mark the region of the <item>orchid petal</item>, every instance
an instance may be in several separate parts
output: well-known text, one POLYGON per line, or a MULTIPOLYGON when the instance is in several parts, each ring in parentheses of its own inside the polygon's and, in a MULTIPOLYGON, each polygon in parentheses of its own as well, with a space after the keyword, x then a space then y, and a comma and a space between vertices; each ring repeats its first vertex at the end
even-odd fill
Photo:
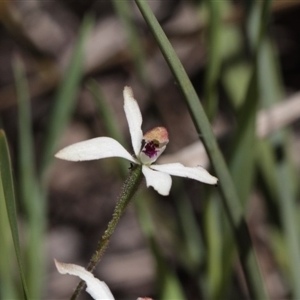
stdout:
POLYGON ((83 161, 94 160, 111 157, 121 157, 126 159, 134 163, 139 163, 132 156, 120 143, 113 139, 108 137, 100 137, 80 142, 73 144, 59 151, 55 156, 55 157, 66 160, 73 161, 83 161))
POLYGON ((73 264, 68 264, 59 262, 55 260, 55 262, 58 272, 62 274, 68 274, 72 275, 77 276, 86 282, 87 287, 86 290, 94 299, 98 300, 103 299, 107 300, 110 299, 114 300, 114 298, 110 290, 106 284, 105 282, 101 281, 93 276, 93 274, 87 271, 87 270, 80 266, 73 264))
POLYGON ((167 173, 171 175, 190 178, 207 184, 211 184, 213 185, 217 184, 218 180, 217 178, 211 175, 208 171, 203 168, 198 166, 196 167, 186 167, 179 163, 171 163, 169 164, 155 165, 151 165, 151 168, 158 171, 167 173))
POLYGON ((143 138, 143 134, 141 129, 142 121, 142 117, 140 109, 137 102, 134 98, 133 93, 131 87, 126 86, 124 89, 123 93, 124 97, 124 109, 128 124, 131 137, 132 144, 135 155, 138 156, 139 153, 141 149, 142 140, 143 138))
POLYGON ((143 164, 142 171, 146 179, 146 183, 147 187, 151 186, 160 194, 164 196, 170 195, 169 194, 172 183, 172 181, 171 176, 166 173, 159 172, 151 170, 150 168, 143 164))

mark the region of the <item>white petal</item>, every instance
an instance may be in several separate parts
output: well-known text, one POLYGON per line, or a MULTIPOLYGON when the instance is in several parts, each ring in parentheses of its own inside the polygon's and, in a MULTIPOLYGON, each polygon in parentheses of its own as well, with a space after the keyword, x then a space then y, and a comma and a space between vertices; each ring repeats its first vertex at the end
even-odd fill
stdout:
POLYGON ((103 299, 110 299, 114 300, 114 298, 110 290, 106 284, 93 276, 93 274, 89 272, 82 267, 74 264, 68 264, 59 262, 55 260, 54 260, 58 271, 62 274, 68 274, 80 277, 81 279, 85 281, 87 286, 86 290, 93 298, 98 300, 103 299))
POLYGON ((217 184, 218 180, 217 178, 211 175, 208 171, 203 168, 198 166, 196 167, 190 168, 192 167, 186 167, 179 163, 170 163, 172 164, 152 165, 151 164, 151 168, 155 170, 167 173, 171 175, 190 178, 205 183, 214 185, 217 184))
POLYGON ((151 170, 150 168, 144 165, 143 164, 142 171, 145 177, 147 187, 151 186, 160 194, 164 196, 169 195, 170 190, 172 183, 172 181, 171 176, 165 173, 160 172, 151 170))
POLYGON ((139 153, 141 149, 141 145, 143 137, 143 134, 141 129, 142 121, 142 117, 140 109, 136 100, 134 99, 133 94, 131 87, 126 86, 124 89, 123 93, 124 97, 124 109, 128 124, 131 137, 132 144, 135 155, 138 156, 139 153))
POLYGON ((121 157, 133 162, 136 163, 138 162, 130 154, 120 143, 113 139, 108 137, 100 137, 73 144, 59 151, 55 156, 55 157, 66 160, 73 161, 82 161, 95 160, 110 157, 121 157))

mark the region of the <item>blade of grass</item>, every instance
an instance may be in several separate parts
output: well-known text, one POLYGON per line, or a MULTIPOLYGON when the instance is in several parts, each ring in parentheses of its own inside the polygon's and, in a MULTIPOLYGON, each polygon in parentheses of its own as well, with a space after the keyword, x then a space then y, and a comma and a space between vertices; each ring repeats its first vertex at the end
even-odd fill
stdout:
POLYGON ((219 78, 221 63, 221 55, 220 48, 222 32, 221 15, 221 7, 222 3, 219 1, 212 1, 208 0, 206 3, 208 7, 209 12, 208 33, 208 60, 206 66, 206 71, 204 85, 204 99, 206 107, 206 111, 209 119, 211 120, 215 115, 217 109, 218 103, 217 83, 219 78))
POLYGON ((15 200, 14 184, 13 183, 11 163, 10 158, 6 137, 4 131, 0 129, 0 158, 1 156, 0 165, 0 172, 2 184, 3 192, 6 203, 6 208, 8 217, 16 255, 18 265, 18 269, 20 276, 22 284, 24 299, 29 299, 28 294, 24 271, 23 269, 21 255, 21 250, 19 242, 19 237, 17 220, 17 216, 15 200))
MULTIPOLYGON (((239 109, 237 121, 237 131, 233 139, 229 165, 233 180, 240 200, 241 200, 245 211, 247 206, 251 191, 254 177, 256 152, 255 153, 256 137, 256 115, 258 104, 258 89, 256 65, 257 65, 256 60, 252 66, 251 74, 244 99, 243 99, 241 108, 239 109)), ((219 282, 219 288, 214 291, 215 299, 218 299, 222 294, 226 288, 226 282, 228 282, 228 277, 231 277, 233 269, 228 267, 228 265, 225 261, 224 266, 224 270, 227 270, 223 277, 219 282)), ((227 253, 226 260, 232 261, 234 252, 234 239, 228 238, 224 247, 223 251, 227 253)), ((238 82, 233 85, 237 86, 238 82)), ((235 100, 234 103, 238 103, 235 100)))
POLYGON ((243 216, 244 214, 243 210, 228 169, 220 151, 206 115, 198 97, 184 69, 174 50, 152 12, 146 1, 140 0, 135 0, 145 20, 157 41, 160 48, 173 74, 177 81, 186 101, 197 131, 202 138, 213 167, 220 181, 220 189, 223 197, 225 209, 233 231, 236 237, 236 242, 238 246, 239 254, 247 282, 251 298, 266 299, 267 297, 255 255, 248 227, 243 216))
POLYGON ((293 299, 299 299, 300 295, 299 279, 300 273, 300 246, 299 231, 299 227, 297 223, 298 217, 298 212, 296 209, 296 201, 295 196, 292 189, 292 181, 286 180, 286 178, 290 178, 290 173, 289 167, 286 161, 283 161, 278 163, 278 184, 278 189, 280 200, 281 215, 287 246, 286 244, 289 255, 289 267, 291 275, 291 285, 292 289, 293 299))
POLYGON ((39 187, 35 172, 35 166, 33 144, 33 138, 31 128, 31 119, 29 93, 25 75, 24 67, 19 58, 14 58, 13 67, 16 85, 16 92, 18 101, 19 127, 19 172, 20 186, 19 191, 20 197, 27 215, 28 230, 28 237, 26 253, 27 271, 26 276, 30 295, 35 299, 41 298, 42 290, 44 285, 45 273, 44 235, 46 224, 45 200, 38 191, 39 187))
POLYGON ((15 261, 11 254, 14 250, 13 248, 13 244, 6 206, 5 196, 3 190, 2 180, 0 177, 0 243, 1 247, 0 262, 0 280, 1 284, 0 293, 0 299, 16 299, 20 297, 17 294, 16 284, 13 272, 11 270, 15 269, 15 261))
POLYGON ((54 156, 59 138, 63 132, 69 121, 71 115, 74 109, 80 84, 83 76, 83 68, 84 50, 85 42, 94 24, 94 19, 88 14, 83 20, 80 30, 78 40, 75 46, 73 54, 69 66, 59 87, 56 95, 50 120, 41 159, 41 165, 40 172, 42 175, 42 182, 44 186, 48 179, 48 172, 46 172, 54 156))
MULTIPOLYGON (((206 208, 205 214, 205 220, 206 236, 208 251, 207 267, 208 285, 208 299, 215 299, 228 298, 229 287, 233 277, 233 270, 232 266, 236 255, 234 239, 230 233, 230 229, 224 217, 224 213, 220 212, 220 197, 213 193, 206 208)), ((251 68, 249 63, 245 63, 241 58, 240 54, 243 50, 243 39, 240 28, 231 24, 222 25, 222 32, 221 39, 218 51, 220 52, 222 63, 222 73, 217 75, 220 76, 224 87, 228 94, 230 100, 235 108, 243 104, 249 82, 251 68)), ((240 170, 239 166, 243 166, 245 162, 243 153, 244 149, 248 150, 246 146, 253 140, 251 128, 248 128, 249 118, 247 118, 248 122, 244 122, 243 130, 238 125, 238 130, 240 133, 235 136, 235 141, 237 149, 233 146, 231 150, 235 151, 238 155, 236 160, 231 160, 231 171, 234 170, 233 177, 239 196, 243 196, 241 192, 245 190, 235 183, 242 177, 238 175, 240 170), (244 129, 248 129, 245 139, 243 135, 244 129)), ((227 1, 221 4, 226 6, 223 9, 232 11, 233 7, 227 1)), ((245 180, 249 183, 243 186, 250 186, 251 180, 245 180)), ((246 174, 248 179, 254 177, 246 174)), ((247 163, 251 168, 252 161, 247 163)), ((243 113, 247 115, 246 108, 243 113)), ((242 116, 238 119, 243 121, 242 116)), ((230 157, 235 158, 234 154, 230 157)), ((249 194, 246 191, 244 195, 249 194)))
MULTIPOLYGON (((238 109, 237 132, 232 143, 232 148, 230 164, 230 169, 239 197, 246 208, 251 191, 254 177, 256 153, 256 113, 258 109, 258 102, 259 96, 258 85, 259 81, 258 72, 259 65, 258 60, 261 50, 263 39, 263 32, 268 15, 268 11, 270 2, 266 1, 262 7, 259 3, 253 3, 254 6, 249 11, 247 22, 251 24, 249 31, 251 31, 250 37, 253 55, 250 73, 250 79, 247 87, 245 96, 242 103, 241 108, 238 109)), ((227 251, 231 252, 233 249, 233 244, 229 242, 226 245, 227 251)), ((238 102, 234 101, 235 105, 238 102)))
POLYGON ((113 4, 118 15, 118 16, 123 24, 125 29, 127 33, 131 56, 134 62, 134 65, 138 75, 144 87, 147 87, 149 83, 146 72, 145 65, 146 65, 144 53, 137 29, 134 23, 132 18, 130 6, 130 2, 126 1, 112 0, 113 4))
MULTIPOLYGON (((205 208, 205 218, 204 222, 205 226, 205 234, 207 242, 207 267, 208 273, 207 279, 208 298, 213 300, 214 299, 220 299, 220 294, 222 281, 223 269, 222 271, 223 259, 222 255, 223 249, 223 245, 224 241, 223 230, 221 230, 220 207, 219 203, 217 203, 217 197, 211 198, 208 201, 205 208)), ((223 292, 223 298, 227 298, 223 292)))
POLYGON ((223 64, 221 77, 221 81, 225 90, 229 96, 229 100, 234 108, 238 109, 243 103, 249 83, 251 75, 251 66, 250 62, 245 59, 242 55, 244 47, 243 41, 244 37, 239 27, 230 24, 222 29, 222 41, 221 48, 223 59, 223 64))
MULTIPOLYGON (((173 214, 164 215, 162 224, 155 227, 159 228, 162 227, 165 229, 169 227, 170 234, 173 248, 179 264, 187 273, 187 276, 196 282, 204 298, 207 298, 207 286, 205 277, 202 271, 206 263, 207 254, 205 244, 203 240, 203 236, 198 222, 196 214, 188 196, 187 190, 181 178, 175 176, 172 180, 171 196, 174 201, 176 216, 174 219, 173 214), (165 223, 173 221, 173 225, 169 226, 165 223), (166 217, 168 221, 166 222, 166 217)), ((199 200, 200 201, 204 199, 202 196, 199 200)))
MULTIPOLYGON (((89 79, 86 84, 86 86, 89 91, 92 95, 96 104, 97 108, 97 111, 104 124, 107 131, 109 135, 110 136, 118 141, 123 145, 126 145, 125 140, 118 127, 116 117, 106 103, 101 89, 97 81, 93 79, 89 79)), ((127 166, 127 163, 123 164, 127 166)), ((127 169, 126 172, 127 174, 127 169)))
POLYGON ((234 246, 234 236, 231 234, 230 225, 227 219, 224 211, 221 206, 220 196, 215 193, 214 192, 208 201, 205 212, 205 222, 206 236, 208 251, 207 249, 208 257, 207 259, 208 263, 207 267, 208 269, 208 299, 216 300, 229 298, 229 293, 231 284, 233 277, 233 265, 236 254, 236 250, 234 246))
POLYGON ((249 28, 249 38, 252 49, 252 67, 250 79, 242 106, 238 111, 237 125, 237 132, 232 143, 232 150, 231 155, 230 168, 238 194, 243 203, 247 204, 246 202, 250 194, 254 171, 254 162, 255 152, 253 148, 256 144, 256 113, 258 109, 258 101, 259 97, 258 84, 258 58, 261 51, 261 46, 263 39, 262 31, 267 18, 268 12, 269 1, 265 1, 265 5, 263 6, 258 3, 253 5, 249 11, 246 22, 249 28))
POLYGON ((255 156, 256 134, 256 115, 258 104, 258 100, 257 73, 254 69, 250 80, 245 100, 238 117, 238 126, 236 135, 232 143, 232 148, 230 164, 230 169, 237 192, 245 207, 249 198, 253 181, 255 163, 254 162, 255 156))
POLYGON ((158 284, 159 294, 159 299, 185 299, 183 290, 180 282, 177 275, 167 262, 165 258, 162 250, 157 240, 157 233, 159 229, 154 220, 152 219, 153 211, 157 210, 157 207, 153 207, 155 204, 154 199, 150 199, 149 194, 144 191, 140 191, 136 197, 136 199, 134 202, 137 215, 140 224, 143 232, 146 237, 156 264, 156 279, 158 284))
POLYGON ((275 259, 278 264, 280 268, 280 272, 284 274, 282 275, 287 275, 289 272, 289 261, 288 263, 289 257, 288 250, 286 246, 285 237, 282 233, 280 228, 272 227, 270 231, 270 235, 271 239, 270 238, 271 243, 271 247, 274 252, 275 259))
POLYGON ((195 214, 189 200, 185 189, 182 183, 181 178, 172 178, 172 195, 175 200, 175 207, 177 215, 178 220, 177 221, 178 227, 176 236, 178 240, 176 245, 177 255, 181 260, 186 268, 191 272, 189 273, 194 273, 200 269, 204 265, 205 261, 205 252, 206 252, 200 230, 197 224, 195 214))
MULTIPOLYGON (((294 299, 300 299, 300 288, 298 281, 300 274, 300 239, 297 212, 297 202, 298 180, 293 167, 293 163, 289 154, 289 136, 287 130, 281 130, 272 135, 272 142, 268 141, 261 142, 260 147, 260 152, 257 158, 258 164, 271 193, 274 191, 273 196, 276 202, 283 227, 283 232, 285 239, 288 256, 288 263, 291 280, 290 280, 294 299), (263 154, 270 156, 268 168, 264 167, 263 154), (274 174, 271 173, 273 170, 274 174)), ((267 107, 275 102, 279 102, 283 97, 283 85, 279 76, 279 67, 277 66, 274 51, 268 39, 263 45, 260 57, 260 75, 263 80, 261 88, 264 101, 263 105, 267 107)))
MULTIPOLYGON (((256 124, 256 113, 258 105, 258 97, 256 61, 250 67, 243 69, 248 74, 243 76, 242 85, 243 89, 241 89, 241 83, 239 79, 235 80, 224 79, 224 85, 228 92, 229 97, 235 109, 238 110, 237 122, 238 126, 233 140, 230 155, 231 158, 229 164, 233 180, 239 197, 245 209, 250 195, 254 177, 255 166, 256 124), (237 95, 243 95, 240 100, 236 99, 237 95), (245 81, 249 77, 251 78, 245 81)), ((233 269, 229 267, 234 257, 234 241, 231 237, 227 237, 226 242, 223 247, 223 254, 226 259, 222 258, 222 272, 223 276, 219 278, 218 287, 212 290, 215 299, 219 299, 227 290, 228 278, 232 278, 233 269)), ((237 67, 239 68, 240 64, 235 64, 229 67, 233 75, 237 67)), ((225 77, 228 73, 227 69, 223 74, 225 77)))

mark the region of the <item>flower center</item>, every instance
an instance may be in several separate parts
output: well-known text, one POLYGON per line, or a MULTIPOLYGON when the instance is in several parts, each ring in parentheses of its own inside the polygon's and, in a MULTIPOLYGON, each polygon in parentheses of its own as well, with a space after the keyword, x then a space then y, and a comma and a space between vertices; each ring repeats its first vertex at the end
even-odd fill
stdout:
POLYGON ((154 141, 149 141, 151 142, 146 143, 142 151, 144 153, 150 158, 152 158, 156 157, 159 150, 156 149, 160 146, 159 145, 158 143, 154 141))
POLYGON ((163 127, 156 127, 144 134, 141 147, 141 151, 139 155, 138 156, 139 161, 143 164, 149 165, 156 161, 157 159, 165 149, 168 142, 168 134, 167 130, 163 127))

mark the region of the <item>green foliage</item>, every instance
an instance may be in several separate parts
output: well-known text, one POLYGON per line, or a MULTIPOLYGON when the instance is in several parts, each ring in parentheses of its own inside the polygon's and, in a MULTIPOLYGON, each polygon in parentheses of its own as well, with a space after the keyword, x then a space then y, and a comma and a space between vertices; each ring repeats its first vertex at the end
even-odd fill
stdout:
POLYGON ((77 42, 74 48, 74 51, 67 70, 66 71, 58 88, 55 98, 52 112, 45 140, 44 148, 41 165, 41 173, 45 182, 47 182, 47 176, 48 174, 47 169, 54 157, 54 155, 57 150, 57 144, 62 133, 67 125, 76 104, 79 89, 83 75, 83 62, 85 51, 86 40, 93 26, 94 22, 93 17, 87 15, 83 21, 77 42))
MULTIPOLYGON (((4 251, 8 252, 11 247, 9 240, 9 236, 8 232, 11 232, 14 249, 18 265, 18 269, 20 274, 22 285, 24 299, 29 299, 26 283, 24 271, 22 264, 21 248, 20 247, 18 227, 17 214, 15 200, 14 184, 13 183, 11 163, 6 137, 2 129, 0 132, 0 169, 1 181, 0 186, 1 206, 2 208, 6 207, 6 212, 8 217, 9 225, 9 231, 8 229, 8 225, 5 221, 6 218, 4 214, 4 219, 1 225, 6 226, 1 231, 8 230, 4 234, 3 238, 7 237, 5 241, 7 247, 4 251)), ((14 291, 12 289, 12 282, 7 278, 11 277, 11 270, 12 263, 9 258, 6 263, 3 263, 5 268, 1 270, 1 275, 7 280, 5 280, 8 285, 7 287, 8 291, 6 293, 6 286, 3 287, 4 291, 3 292, 5 296, 11 296, 14 291)), ((0 260, 4 260, 8 258, 2 256, 0 260)), ((8 257, 11 258, 10 254, 8 257)))

